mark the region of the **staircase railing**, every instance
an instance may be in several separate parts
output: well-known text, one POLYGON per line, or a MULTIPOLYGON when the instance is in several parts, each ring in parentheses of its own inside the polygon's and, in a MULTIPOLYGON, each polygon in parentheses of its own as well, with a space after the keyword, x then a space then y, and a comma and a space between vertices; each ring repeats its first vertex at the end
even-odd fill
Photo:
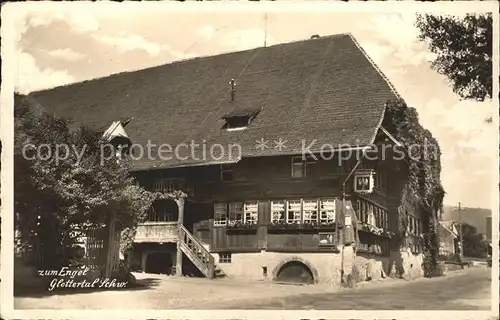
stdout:
POLYGON ((196 239, 183 225, 180 225, 179 230, 179 234, 180 248, 199 270, 208 278, 214 278, 214 273, 215 263, 214 258, 201 242, 196 239))

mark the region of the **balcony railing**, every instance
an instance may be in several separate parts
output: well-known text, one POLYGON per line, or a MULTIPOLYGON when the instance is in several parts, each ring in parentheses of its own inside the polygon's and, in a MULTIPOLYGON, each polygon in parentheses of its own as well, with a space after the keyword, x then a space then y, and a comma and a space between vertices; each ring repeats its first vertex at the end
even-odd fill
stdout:
POLYGON ((178 221, 172 222, 146 222, 139 224, 137 229, 135 238, 135 242, 141 243, 146 242, 177 242, 178 236, 178 221))
POLYGON ((153 191, 158 192, 170 193, 176 191, 182 191, 189 195, 190 197, 194 196, 194 185, 183 178, 160 178, 154 182, 153 187, 153 191))

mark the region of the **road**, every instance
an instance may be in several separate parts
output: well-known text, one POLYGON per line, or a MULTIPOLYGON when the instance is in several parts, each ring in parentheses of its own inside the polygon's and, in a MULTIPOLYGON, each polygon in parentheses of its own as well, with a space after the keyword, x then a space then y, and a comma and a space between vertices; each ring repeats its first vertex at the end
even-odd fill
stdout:
POLYGON ((419 279, 402 284, 398 283, 378 286, 367 286, 362 288, 330 294, 319 294, 301 295, 282 298, 277 300, 256 302, 235 303, 226 307, 232 309, 311 309, 320 310, 324 309, 347 310, 477 310, 489 310, 491 306, 491 268, 473 268, 457 271, 444 277, 429 279, 419 279))
POLYGON ((26 309, 159 309, 296 309, 399 310, 403 309, 416 310, 490 310, 491 268, 480 267, 454 271, 443 277, 430 279, 423 278, 410 281, 391 279, 360 284, 357 289, 335 288, 320 285, 306 286, 281 285, 267 282, 244 282, 230 279, 214 280, 195 278, 182 278, 153 275, 138 275, 138 281, 150 284, 146 288, 77 293, 72 292, 15 297, 15 309, 26 309))

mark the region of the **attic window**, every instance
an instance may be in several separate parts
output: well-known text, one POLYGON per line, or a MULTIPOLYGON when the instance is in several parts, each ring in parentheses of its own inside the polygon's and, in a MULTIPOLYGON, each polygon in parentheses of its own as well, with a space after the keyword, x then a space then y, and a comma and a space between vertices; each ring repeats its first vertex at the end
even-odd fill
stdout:
POLYGON ((260 109, 247 109, 243 110, 235 110, 228 113, 222 117, 225 121, 223 128, 227 130, 227 131, 231 131, 242 130, 246 128, 257 115, 260 111, 260 109))

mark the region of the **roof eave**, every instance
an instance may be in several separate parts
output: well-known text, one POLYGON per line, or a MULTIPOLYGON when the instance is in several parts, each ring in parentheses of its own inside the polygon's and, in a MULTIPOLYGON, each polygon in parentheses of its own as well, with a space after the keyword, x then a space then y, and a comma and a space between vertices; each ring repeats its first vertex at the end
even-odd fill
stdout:
MULTIPOLYGON (((273 157, 274 156, 295 156, 302 155, 302 153, 293 152, 285 153, 274 154, 256 155, 248 155, 238 159, 232 160, 218 161, 214 161, 195 163, 177 165, 161 167, 162 166, 154 166, 146 168, 138 169, 131 168, 130 172, 136 172, 158 170, 163 170, 180 168, 197 167, 217 165, 226 164, 232 164, 237 163, 243 158, 273 157)), ((341 148, 333 149, 332 152, 352 151, 361 150, 367 150, 372 147, 368 145, 353 147, 345 148, 341 148)), ((316 154, 322 153, 319 151, 311 153, 316 154)))

